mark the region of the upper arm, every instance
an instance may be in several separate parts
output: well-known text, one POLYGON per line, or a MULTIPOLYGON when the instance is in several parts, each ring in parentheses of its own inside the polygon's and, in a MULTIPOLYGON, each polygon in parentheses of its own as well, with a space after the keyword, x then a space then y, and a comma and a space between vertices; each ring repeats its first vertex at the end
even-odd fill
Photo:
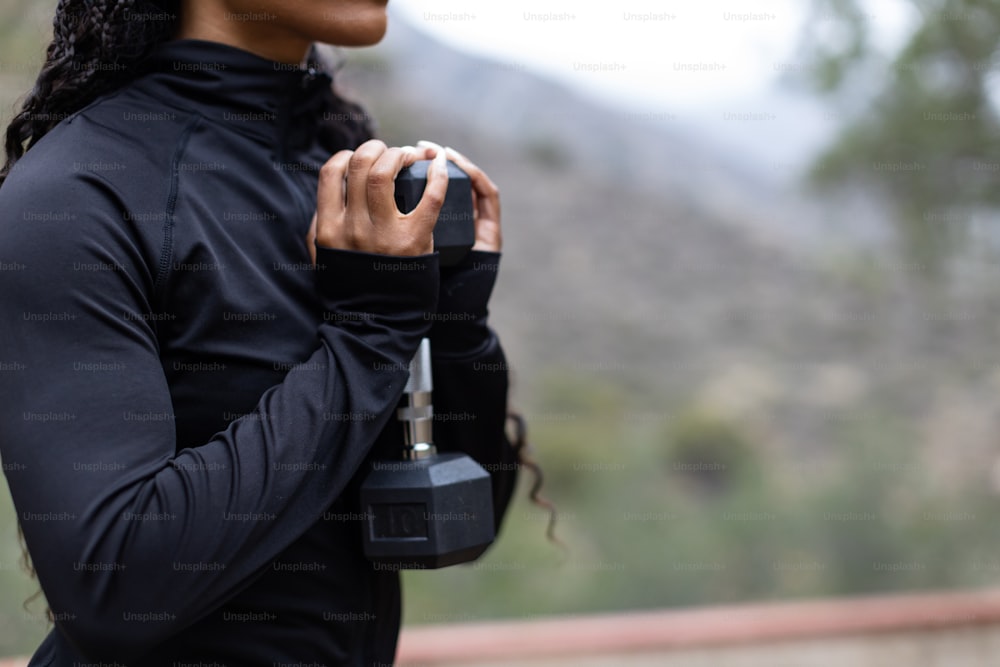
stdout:
POLYGON ((140 240, 132 233, 113 192, 94 177, 68 178, 51 185, 12 182, 0 198, 0 259, 15 270, 0 271, 0 338, 3 342, 2 358, 12 370, 0 374, 0 450, 6 463, 13 497, 38 569, 44 573, 51 557, 41 545, 61 533, 59 526, 93 520, 98 509, 124 501, 113 496, 124 480, 140 478, 173 456, 175 444, 171 400, 159 359, 156 337, 149 319, 151 276, 140 240))
POLYGON ((317 284, 325 310, 371 316, 318 323, 316 347, 309 359, 260 395, 255 414, 234 420, 204 443, 188 443, 178 452, 171 399, 150 317, 158 254, 128 220, 113 190, 89 175, 55 187, 7 181, 0 191, 0 261, 18 265, 17 271, 0 272, 0 359, 18 370, 0 374, 0 446, 11 491, 42 586, 53 610, 67 616, 56 624, 84 656, 113 660, 139 656, 231 598, 310 527, 343 490, 386 423, 406 379, 404 365, 429 327, 423 314, 434 307, 438 287, 436 257, 406 258, 422 264, 417 279, 403 271, 380 270, 387 258, 318 248, 326 269, 317 284), (175 569, 175 563, 224 563, 223 569, 195 577, 175 569), (125 612, 156 613, 157 623, 128 623, 125 612), (353 421, 320 418, 326 414, 375 414, 378 419, 353 421))

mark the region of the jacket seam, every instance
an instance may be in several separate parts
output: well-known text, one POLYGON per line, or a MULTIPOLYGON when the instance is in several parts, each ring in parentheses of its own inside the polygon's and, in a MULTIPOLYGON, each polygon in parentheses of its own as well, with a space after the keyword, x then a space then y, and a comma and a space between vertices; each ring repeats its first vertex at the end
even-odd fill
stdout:
POLYGON ((179 180, 179 164, 181 159, 186 151, 190 138, 196 126, 200 123, 201 119, 200 115, 194 115, 183 130, 171 161, 171 181, 165 206, 163 233, 163 241, 153 289, 159 294, 165 284, 169 271, 173 248, 174 215, 178 196, 179 180))

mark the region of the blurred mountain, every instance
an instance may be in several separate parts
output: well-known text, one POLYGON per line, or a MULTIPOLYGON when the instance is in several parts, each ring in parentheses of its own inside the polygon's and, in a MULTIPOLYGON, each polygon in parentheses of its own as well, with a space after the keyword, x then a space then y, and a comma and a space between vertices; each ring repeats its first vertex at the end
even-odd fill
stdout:
MULTIPOLYGON (((649 345, 635 345, 629 336, 660 343, 686 338, 713 343, 706 353, 717 351, 730 326, 709 323, 703 310, 717 306, 740 307, 735 295, 741 293, 748 308, 756 291, 802 289, 813 270, 795 265, 799 248, 793 241, 794 224, 781 224, 802 201, 779 197, 780 189, 767 179, 667 123, 658 123, 596 102, 528 72, 521 64, 489 61, 452 50, 397 19, 379 48, 352 53, 340 75, 340 85, 367 105, 387 142, 403 144, 426 138, 453 145, 474 158, 500 185, 503 195, 506 247, 496 308, 507 309, 515 329, 525 331, 524 346, 539 349, 530 359, 619 366, 629 354, 639 370, 648 369, 649 345), (803 276, 789 282, 788 275, 797 272, 803 276), (716 333, 706 340, 705 325, 716 333)), ((793 309, 792 293, 775 300, 793 309)))
MULTIPOLYGON (((814 201, 669 122, 658 123, 599 104, 529 72, 517 63, 492 62, 454 51, 396 19, 383 45, 351 54, 338 79, 346 94, 362 100, 378 121, 382 138, 395 145, 426 138, 457 147, 478 162, 502 188, 504 209, 505 251, 491 316, 507 347, 521 400, 531 405, 549 374, 569 374, 582 385, 608 383, 628 387, 630 408, 654 410, 690 401, 763 423, 773 439, 795 449, 834 446, 830 414, 878 406, 908 421, 933 419, 935 395, 961 376, 962 392, 998 379, 979 362, 1000 340, 1000 300, 993 291, 998 263, 987 248, 965 258, 961 270, 973 280, 929 288, 912 279, 923 268, 902 263, 883 246, 854 243, 864 232, 877 237, 877 210, 842 201, 814 201)), ((983 397, 974 399, 987 420, 1000 403, 983 397)))
MULTIPOLYGON (((741 211, 742 224, 759 223, 770 232, 795 236, 797 226, 789 223, 790 203, 801 206, 801 201, 790 202, 786 193, 778 205, 780 173, 767 173, 739 160, 737 155, 723 153, 699 135, 702 130, 662 111, 643 112, 601 103, 529 72, 526 62, 489 60, 457 52, 395 16, 384 41, 375 49, 361 52, 350 68, 372 75, 383 75, 382 84, 391 86, 393 96, 413 113, 447 119, 493 139, 527 149, 537 158, 557 164, 571 163, 578 173, 631 190, 652 192, 704 214, 714 213, 727 220, 735 210, 741 211), (772 206, 761 207, 761 202, 774 202, 772 206)), ((379 118, 388 130, 406 132, 406 121, 384 108, 379 118)), ((772 166, 772 172, 781 172, 781 166, 772 166)))

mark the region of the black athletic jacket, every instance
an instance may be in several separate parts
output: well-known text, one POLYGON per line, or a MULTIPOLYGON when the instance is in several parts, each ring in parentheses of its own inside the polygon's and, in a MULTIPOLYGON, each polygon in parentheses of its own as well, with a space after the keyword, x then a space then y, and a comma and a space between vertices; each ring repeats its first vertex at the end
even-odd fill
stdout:
POLYGON ((391 664, 401 615, 397 572, 380 570, 362 557, 357 489, 371 456, 393 456, 402 440, 394 411, 407 376, 406 366, 422 336, 432 336, 438 449, 468 451, 492 472, 498 524, 515 482, 515 453, 503 434, 507 388, 506 364, 498 340, 485 321, 500 255, 474 251, 462 266, 440 273, 437 255, 399 258, 319 247, 315 271, 304 240, 315 208, 318 169, 330 156, 315 141, 331 79, 216 43, 177 40, 160 47, 147 74, 61 122, 20 161, 0 190, 0 442, 4 470, 41 584, 57 621, 30 665, 356 665, 391 664))

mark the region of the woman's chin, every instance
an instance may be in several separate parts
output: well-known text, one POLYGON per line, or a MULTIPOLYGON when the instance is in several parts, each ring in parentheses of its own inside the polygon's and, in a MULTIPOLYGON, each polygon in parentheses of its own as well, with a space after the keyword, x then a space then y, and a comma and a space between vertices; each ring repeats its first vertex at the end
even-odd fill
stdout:
POLYGON ((383 38, 387 30, 388 21, 384 11, 379 15, 352 22, 349 26, 339 25, 331 29, 324 35, 320 36, 317 40, 330 44, 347 47, 357 47, 372 46, 379 43, 383 38))

